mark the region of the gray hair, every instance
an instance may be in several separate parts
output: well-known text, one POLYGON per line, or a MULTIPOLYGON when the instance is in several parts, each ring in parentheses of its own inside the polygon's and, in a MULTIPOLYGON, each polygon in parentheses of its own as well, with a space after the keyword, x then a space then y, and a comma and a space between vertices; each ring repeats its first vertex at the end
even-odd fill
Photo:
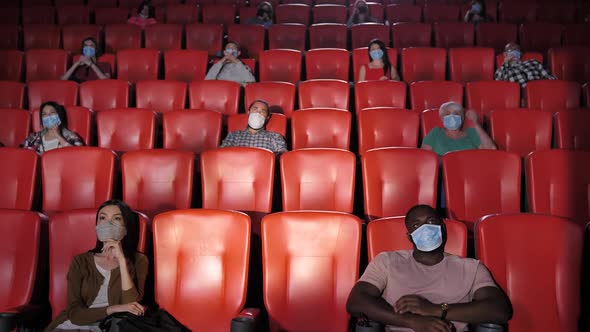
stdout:
POLYGON ((453 101, 449 101, 441 105, 439 109, 439 117, 447 108, 451 108, 455 110, 459 111, 463 113, 464 111, 464 110, 461 104, 458 103, 453 101))

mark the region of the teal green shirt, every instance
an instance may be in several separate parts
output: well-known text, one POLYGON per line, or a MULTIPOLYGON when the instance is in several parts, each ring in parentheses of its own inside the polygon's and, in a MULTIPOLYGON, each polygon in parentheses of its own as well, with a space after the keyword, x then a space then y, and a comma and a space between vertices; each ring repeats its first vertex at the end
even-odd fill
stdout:
POLYGON ((452 151, 474 149, 478 149, 481 143, 478 133, 474 128, 467 128, 465 131, 466 135, 460 138, 456 139, 448 137, 443 129, 439 127, 434 127, 423 140, 423 144, 431 146, 434 152, 440 156, 452 151))

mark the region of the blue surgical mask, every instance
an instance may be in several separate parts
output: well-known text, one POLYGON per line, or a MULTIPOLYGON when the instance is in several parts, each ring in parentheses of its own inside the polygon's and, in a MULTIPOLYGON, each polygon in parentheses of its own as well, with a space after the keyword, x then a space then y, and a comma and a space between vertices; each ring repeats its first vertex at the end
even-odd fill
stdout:
POLYGON ((94 57, 96 55, 96 51, 94 47, 90 46, 85 46, 82 51, 83 55, 87 57, 94 57))
POLYGON ((224 52, 225 55, 232 55, 233 57, 237 57, 238 55, 238 51, 234 49, 225 49, 224 52))
POLYGON ((424 224, 415 230, 410 234, 415 245, 417 250, 424 252, 430 252, 438 248, 442 245, 443 240, 442 235, 442 226, 440 225, 424 224))
POLYGON ((443 124, 446 129, 451 130, 456 130, 460 128, 462 124, 462 118, 460 115, 450 114, 443 117, 443 124))
POLYGON ((370 56, 372 60, 379 60, 383 57, 384 53, 381 49, 377 49, 370 51, 370 56))
POLYGON ((479 14, 482 12, 483 8, 481 4, 480 3, 476 3, 474 4, 473 4, 471 8, 472 12, 479 14))
POLYGON ((42 119, 43 126, 46 128, 52 128, 57 126, 61 124, 61 121, 58 115, 57 114, 53 114, 53 115, 44 116, 42 119))
POLYGON ((521 52, 517 50, 512 50, 508 51, 506 55, 508 56, 512 56, 515 59, 520 59, 521 57, 521 52))

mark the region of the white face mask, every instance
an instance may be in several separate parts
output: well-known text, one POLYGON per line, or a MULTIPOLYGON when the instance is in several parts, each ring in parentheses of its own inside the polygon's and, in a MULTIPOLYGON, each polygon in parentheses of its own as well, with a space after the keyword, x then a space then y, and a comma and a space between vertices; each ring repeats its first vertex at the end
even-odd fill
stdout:
POLYGON ((118 241, 122 240, 125 236, 127 232, 125 227, 114 222, 109 220, 96 225, 96 231, 98 240, 103 242, 108 241, 118 241))
POLYGON ((253 129, 256 130, 260 129, 264 126, 266 119, 262 114, 258 113, 250 113, 248 117, 248 126, 253 129))

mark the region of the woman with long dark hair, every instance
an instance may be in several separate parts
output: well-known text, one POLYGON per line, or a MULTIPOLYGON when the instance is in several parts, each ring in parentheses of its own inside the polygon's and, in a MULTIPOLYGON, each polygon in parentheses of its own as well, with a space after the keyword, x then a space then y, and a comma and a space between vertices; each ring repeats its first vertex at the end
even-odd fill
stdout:
POLYGON ((100 321, 113 313, 126 312, 139 316, 144 314, 145 308, 139 303, 142 299, 148 270, 148 258, 136 250, 139 239, 139 216, 120 200, 110 200, 105 202, 99 207, 96 217, 96 231, 97 239, 95 247, 87 252, 76 256, 70 266, 67 279, 68 283, 67 306, 46 329, 46 331, 69 331, 73 330, 100 331, 98 326, 100 321))
POLYGON ((399 76, 395 67, 392 63, 388 56, 387 48, 383 42, 377 39, 374 39, 369 43, 368 52, 369 61, 367 65, 363 65, 359 68, 358 81, 390 80, 399 80, 399 76))
POLYGON ((63 80, 72 80, 78 83, 82 83, 86 81, 101 79, 107 79, 111 78, 111 74, 112 68, 108 62, 99 62, 98 60, 101 54, 96 40, 91 37, 87 37, 82 41, 80 50, 81 54, 79 58, 64 74, 61 78, 63 80))
POLYGON ((157 23, 155 16, 155 10, 153 5, 151 5, 149 1, 143 1, 138 7, 136 15, 129 18, 127 22, 130 24, 134 24, 144 29, 148 26, 152 25, 157 23))

